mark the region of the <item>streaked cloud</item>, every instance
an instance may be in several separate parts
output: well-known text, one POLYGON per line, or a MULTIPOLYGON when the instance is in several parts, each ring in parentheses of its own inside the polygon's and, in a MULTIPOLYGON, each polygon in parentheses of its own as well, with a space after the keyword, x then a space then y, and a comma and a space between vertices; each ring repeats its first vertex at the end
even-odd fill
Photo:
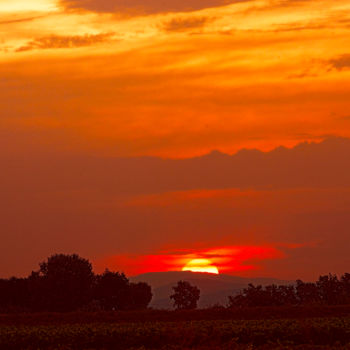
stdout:
POLYGON ((330 60, 327 62, 334 68, 341 71, 341 70, 350 69, 350 54, 345 54, 330 60))
POLYGON ((111 33, 103 33, 101 34, 87 34, 80 36, 66 36, 52 35, 45 37, 38 38, 28 42, 27 44, 18 48, 17 52, 27 51, 41 49, 53 49, 70 48, 74 48, 88 46, 104 42, 110 39, 114 35, 111 33))
POLYGON ((0 25, 5 25, 18 23, 29 22, 33 21, 37 19, 43 18, 43 16, 34 16, 30 17, 22 17, 14 19, 0 20, 0 25))
POLYGON ((76 8, 99 12, 119 12, 139 14, 148 14, 172 12, 183 12, 194 11, 206 8, 221 6, 236 2, 244 1, 246 0, 169 0, 92 0, 61 0, 61 4, 68 8, 76 8))
POLYGON ((178 17, 172 19, 164 24, 163 28, 168 32, 179 32, 197 29, 200 29, 213 19, 212 18, 204 17, 178 17))

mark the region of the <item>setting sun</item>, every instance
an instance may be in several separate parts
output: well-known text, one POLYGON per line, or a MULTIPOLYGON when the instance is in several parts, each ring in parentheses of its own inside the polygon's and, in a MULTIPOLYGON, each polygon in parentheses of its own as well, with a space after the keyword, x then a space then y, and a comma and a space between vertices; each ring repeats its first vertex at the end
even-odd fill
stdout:
POLYGON ((206 273, 219 274, 218 268, 215 266, 213 266, 211 261, 207 259, 194 259, 190 261, 183 267, 182 271, 186 271, 199 272, 206 273))

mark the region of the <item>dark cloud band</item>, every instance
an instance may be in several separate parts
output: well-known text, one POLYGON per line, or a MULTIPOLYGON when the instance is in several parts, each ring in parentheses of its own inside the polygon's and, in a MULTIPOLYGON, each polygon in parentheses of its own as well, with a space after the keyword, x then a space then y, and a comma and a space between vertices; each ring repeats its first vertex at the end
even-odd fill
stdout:
POLYGON ((236 2, 241 2, 247 0, 61 0, 61 4, 67 8, 74 9, 83 9, 96 12, 126 12, 138 14, 146 14, 170 12, 185 12, 198 10, 207 8, 227 5, 236 2))

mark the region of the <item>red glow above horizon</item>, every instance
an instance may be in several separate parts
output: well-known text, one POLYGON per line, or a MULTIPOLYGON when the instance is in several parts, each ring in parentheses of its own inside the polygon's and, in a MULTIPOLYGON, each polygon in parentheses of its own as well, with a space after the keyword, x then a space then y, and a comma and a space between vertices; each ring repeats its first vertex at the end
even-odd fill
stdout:
POLYGON ((270 259, 279 259, 284 257, 284 253, 275 247, 271 246, 230 246, 224 247, 200 250, 190 250, 156 254, 152 255, 117 255, 99 259, 95 263, 97 270, 102 271, 106 268, 116 271, 122 271, 129 275, 135 275, 150 272, 181 271, 185 271, 217 273, 242 273, 261 269, 259 262, 270 259), (200 266, 197 262, 202 262, 202 266, 200 266))

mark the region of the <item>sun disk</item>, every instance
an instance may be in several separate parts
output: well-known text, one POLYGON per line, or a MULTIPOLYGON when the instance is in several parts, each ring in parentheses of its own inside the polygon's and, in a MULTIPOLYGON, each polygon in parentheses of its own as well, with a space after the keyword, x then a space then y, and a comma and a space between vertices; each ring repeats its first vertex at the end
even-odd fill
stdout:
POLYGON ((211 261, 207 259, 194 259, 190 261, 182 268, 182 271, 186 271, 197 272, 206 273, 219 274, 219 271, 217 267, 213 265, 211 261))

